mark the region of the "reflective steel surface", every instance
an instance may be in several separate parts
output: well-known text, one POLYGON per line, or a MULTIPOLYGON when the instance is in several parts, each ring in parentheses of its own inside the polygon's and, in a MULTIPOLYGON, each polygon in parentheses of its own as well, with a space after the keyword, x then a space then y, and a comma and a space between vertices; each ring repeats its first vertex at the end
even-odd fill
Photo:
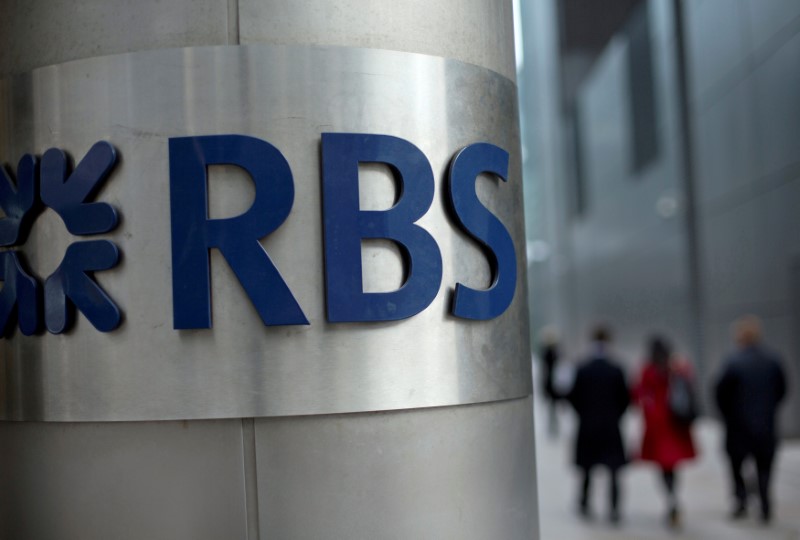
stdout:
MULTIPOLYGON (((18 420, 128 420, 321 414, 462 404, 524 396, 531 393, 520 163, 514 83, 490 70, 452 60, 409 53, 362 49, 256 45, 207 47, 142 52, 80 60, 41 69, 0 82, 0 161, 13 164, 25 153, 61 147, 79 161, 95 141, 106 139, 116 147, 121 161, 96 199, 116 206, 122 222, 114 232, 97 237, 113 240, 123 253, 120 266, 94 276, 123 310, 123 323, 117 331, 101 334, 79 314, 74 330, 63 335, 15 336, 1 341, 0 418, 18 420), (321 132, 364 132, 399 136, 419 146, 431 163, 437 184, 433 207, 418 223, 434 235, 443 256, 443 284, 431 307, 411 319, 389 323, 328 325, 324 315, 319 145, 321 132), (180 332, 172 329, 171 274, 167 139, 172 136, 242 133, 270 141, 284 154, 292 169, 296 190, 293 210, 282 227, 262 241, 312 324, 305 327, 264 327, 223 257, 211 251, 213 329, 180 332), (445 212, 443 180, 451 156, 466 144, 484 140, 511 152, 509 182, 479 177, 477 184, 480 198, 511 232, 517 255, 519 277, 514 301, 504 315, 487 322, 464 321, 447 315, 456 281, 480 289, 489 285, 489 266, 477 246, 456 228, 445 212)), ((49 209, 34 224, 31 237, 22 249, 32 271, 40 277, 50 275, 73 238, 49 209)), ((243 172, 231 167, 210 167, 209 216, 228 217, 244 212, 252 201, 253 187, 243 172)), ((403 280, 399 253, 388 241, 365 242, 363 252, 365 291, 392 290, 403 280)), ((362 209, 388 208, 395 196, 393 182, 382 166, 364 166, 360 184, 362 209)))
POLYGON ((179 422, 46 423, 32 422, 0 422, 0 475, 4 487, 0 492, 0 538, 34 540, 182 540, 257 539, 248 535, 244 471, 242 420, 222 420, 179 422))
POLYGON ((259 523, 263 539, 311 538, 318 539, 391 539, 526 540, 538 538, 538 528, 531 397, 479 405, 384 413, 255 419, 259 523))
POLYGON ((339 46, 381 49, 428 54, 462 61, 491 69, 513 80, 516 74, 512 6, 511 0, 404 0, 397 2, 376 2, 372 0, 222 0, 13 0, 0 0, 0 76, 23 73, 39 67, 95 56, 168 48, 243 44, 339 46), (48 39, 32 39, 31 36, 44 36, 48 39))
POLYGON ((425 538, 470 540, 538 538, 531 397, 483 404, 375 413, 251 419, 96 423, 0 422, 0 538, 32 540, 169 540, 402 539, 425 538))

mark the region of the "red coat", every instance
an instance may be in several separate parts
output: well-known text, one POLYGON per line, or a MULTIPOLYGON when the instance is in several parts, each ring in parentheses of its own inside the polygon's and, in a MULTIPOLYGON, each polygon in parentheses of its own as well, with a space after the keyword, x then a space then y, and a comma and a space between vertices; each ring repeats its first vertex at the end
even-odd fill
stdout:
MULTIPOLYGON (((641 408, 644 416, 645 427, 640 459, 657 463, 662 469, 671 470, 681 461, 695 457, 696 453, 689 427, 676 422, 671 415, 668 404, 669 371, 648 362, 643 369, 640 379, 634 390, 634 398, 641 408)), ((671 366, 671 370, 679 370, 689 375, 688 365, 671 366)))

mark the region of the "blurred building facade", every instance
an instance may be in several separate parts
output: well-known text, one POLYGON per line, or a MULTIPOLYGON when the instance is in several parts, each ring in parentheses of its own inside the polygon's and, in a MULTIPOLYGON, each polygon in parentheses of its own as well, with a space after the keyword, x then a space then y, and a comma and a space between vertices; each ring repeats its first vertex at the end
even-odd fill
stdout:
POLYGON ((522 111, 532 335, 548 323, 559 327, 568 357, 582 354, 589 326, 605 320, 616 329, 618 352, 633 366, 642 358, 645 338, 656 331, 670 335, 679 351, 691 356, 698 369, 706 396, 721 359, 732 347, 729 324, 741 314, 754 313, 764 320, 767 342, 783 354, 794 392, 783 411, 785 433, 799 434, 800 281, 800 157, 800 3, 795 0, 625 0, 599 3, 586 0, 519 2, 518 17, 523 41, 519 75, 522 111))

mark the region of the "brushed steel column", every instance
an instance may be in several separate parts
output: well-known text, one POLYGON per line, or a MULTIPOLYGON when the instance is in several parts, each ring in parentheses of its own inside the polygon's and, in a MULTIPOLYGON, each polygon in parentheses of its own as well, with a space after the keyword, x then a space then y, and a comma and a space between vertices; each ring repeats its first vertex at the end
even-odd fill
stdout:
MULTIPOLYGON (((496 134, 512 156, 513 183, 520 184, 518 127, 515 114, 480 110, 459 93, 458 82, 483 80, 493 87, 482 97, 491 103, 515 89, 511 1, 467 0, 380 2, 362 0, 285 2, 276 0, 0 0, 0 162, 13 165, 23 152, 40 153, 53 144, 77 153, 92 140, 106 138, 118 146, 123 162, 103 195, 120 208, 124 222, 114 236, 125 252, 124 268, 104 281, 125 300, 127 323, 119 336, 108 334, 108 351, 126 351, 90 370, 75 339, 95 345, 103 341, 84 320, 62 342, 46 335, 22 341, 19 332, 0 346, 0 362, 8 375, 0 378, 0 410, 19 421, 0 421, 0 537, 33 539, 392 538, 538 538, 532 414, 528 359, 525 272, 521 270, 512 314, 475 350, 467 338, 452 362, 409 370, 401 363, 378 373, 355 369, 328 394, 314 390, 325 381, 296 376, 289 362, 273 387, 250 385, 256 374, 232 370, 226 380, 221 372, 174 373, 177 385, 193 383, 190 393, 168 404, 156 391, 168 368, 159 369, 144 338, 140 348, 119 345, 148 313, 136 311, 135 281, 144 294, 149 280, 133 266, 152 252, 136 240, 150 234, 135 212, 152 212, 133 183, 161 174, 167 137, 185 135, 212 120, 212 111, 200 112, 210 88, 186 96, 180 122, 159 132, 114 124, 120 113, 112 105, 127 103, 126 118, 153 118, 158 97, 172 95, 163 88, 116 87, 108 80, 109 93, 80 95, 81 76, 86 75, 86 92, 93 92, 122 66, 145 67, 143 75, 170 63, 202 79, 217 70, 215 106, 226 103, 234 83, 249 111, 218 118, 219 133, 242 132, 283 144, 301 194, 320 190, 314 134, 343 126, 323 126, 277 111, 271 122, 256 123, 261 96, 252 71, 237 83, 222 76, 226 69, 246 70, 268 57, 319 59, 393 63, 397 73, 416 72, 442 105, 428 141, 410 111, 385 109, 394 124, 358 120, 378 134, 393 126, 427 151, 438 185, 456 145, 478 133, 496 134), (257 392, 250 401, 238 387, 257 392), (128 373, 142 378, 132 387, 128 373), (154 380, 149 395, 146 373, 154 380)), ((29 248, 31 264, 51 271, 63 252, 49 249, 49 242, 66 245, 59 220, 48 210, 35 225, 29 248)), ((370 330, 356 327, 327 329, 321 315, 321 268, 314 268, 315 281, 298 284, 298 295, 313 319, 311 332, 328 332, 338 340, 350 332, 369 342, 370 330)), ((221 257, 212 257, 214 309, 226 313, 248 302, 221 257)), ((445 251, 461 253, 481 283, 489 276, 478 250, 456 235, 434 211, 429 223, 445 251)), ((227 216, 246 209, 247 183, 230 171, 219 171, 246 194, 212 189, 211 212, 227 216)), ((397 256, 386 245, 371 247, 376 258, 368 286, 391 287, 397 256)), ((206 349, 222 361, 245 345, 215 338, 237 322, 216 321, 206 349)), ((391 191, 379 170, 366 170, 377 187, 365 194, 365 204, 381 205, 391 191)), ((459 327, 445 316, 448 282, 430 312, 456 331, 479 335, 482 327, 459 327)), ((521 221, 522 204, 500 198, 496 202, 502 217, 521 221)), ((298 225, 269 245, 280 256, 302 228, 298 225)), ((300 221, 320 210, 298 196, 292 214, 300 221)), ((363 88, 381 88, 383 74, 358 73, 363 88)), ((449 345, 433 339, 408 344, 431 352, 449 345)), ((286 352, 303 331, 284 328, 286 352)), ((512 233, 524 268, 524 240, 515 229, 512 233)), ((482 197, 494 197, 494 187, 478 185, 482 197)), ((432 122, 430 102, 419 122, 432 122)), ((321 241, 312 222, 309 243, 321 241)), ((165 101, 163 117, 178 113, 165 101)), ((180 349, 157 359, 166 365, 180 349)), ((333 87, 312 90, 328 97, 333 87)), ((415 322, 397 324, 398 333, 415 322)))

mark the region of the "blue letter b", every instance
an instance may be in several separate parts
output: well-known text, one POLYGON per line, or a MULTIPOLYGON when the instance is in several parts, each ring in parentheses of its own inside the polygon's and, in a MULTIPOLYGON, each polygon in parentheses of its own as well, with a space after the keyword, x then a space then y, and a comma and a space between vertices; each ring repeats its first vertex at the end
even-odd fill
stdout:
POLYGON ((353 322, 398 320, 413 316, 426 308, 438 293, 442 277, 442 262, 438 245, 428 232, 414 223, 426 213, 432 203, 434 192, 434 178, 429 162, 419 149, 406 140, 384 135, 323 133, 322 138, 322 171, 327 312, 329 322, 353 322), (361 239, 389 239, 398 244, 406 259, 406 280, 399 290, 388 292, 363 293, 361 257, 361 239), (359 162, 383 163, 390 167, 399 185, 400 198, 393 207, 384 211, 364 211, 359 208, 359 162))

